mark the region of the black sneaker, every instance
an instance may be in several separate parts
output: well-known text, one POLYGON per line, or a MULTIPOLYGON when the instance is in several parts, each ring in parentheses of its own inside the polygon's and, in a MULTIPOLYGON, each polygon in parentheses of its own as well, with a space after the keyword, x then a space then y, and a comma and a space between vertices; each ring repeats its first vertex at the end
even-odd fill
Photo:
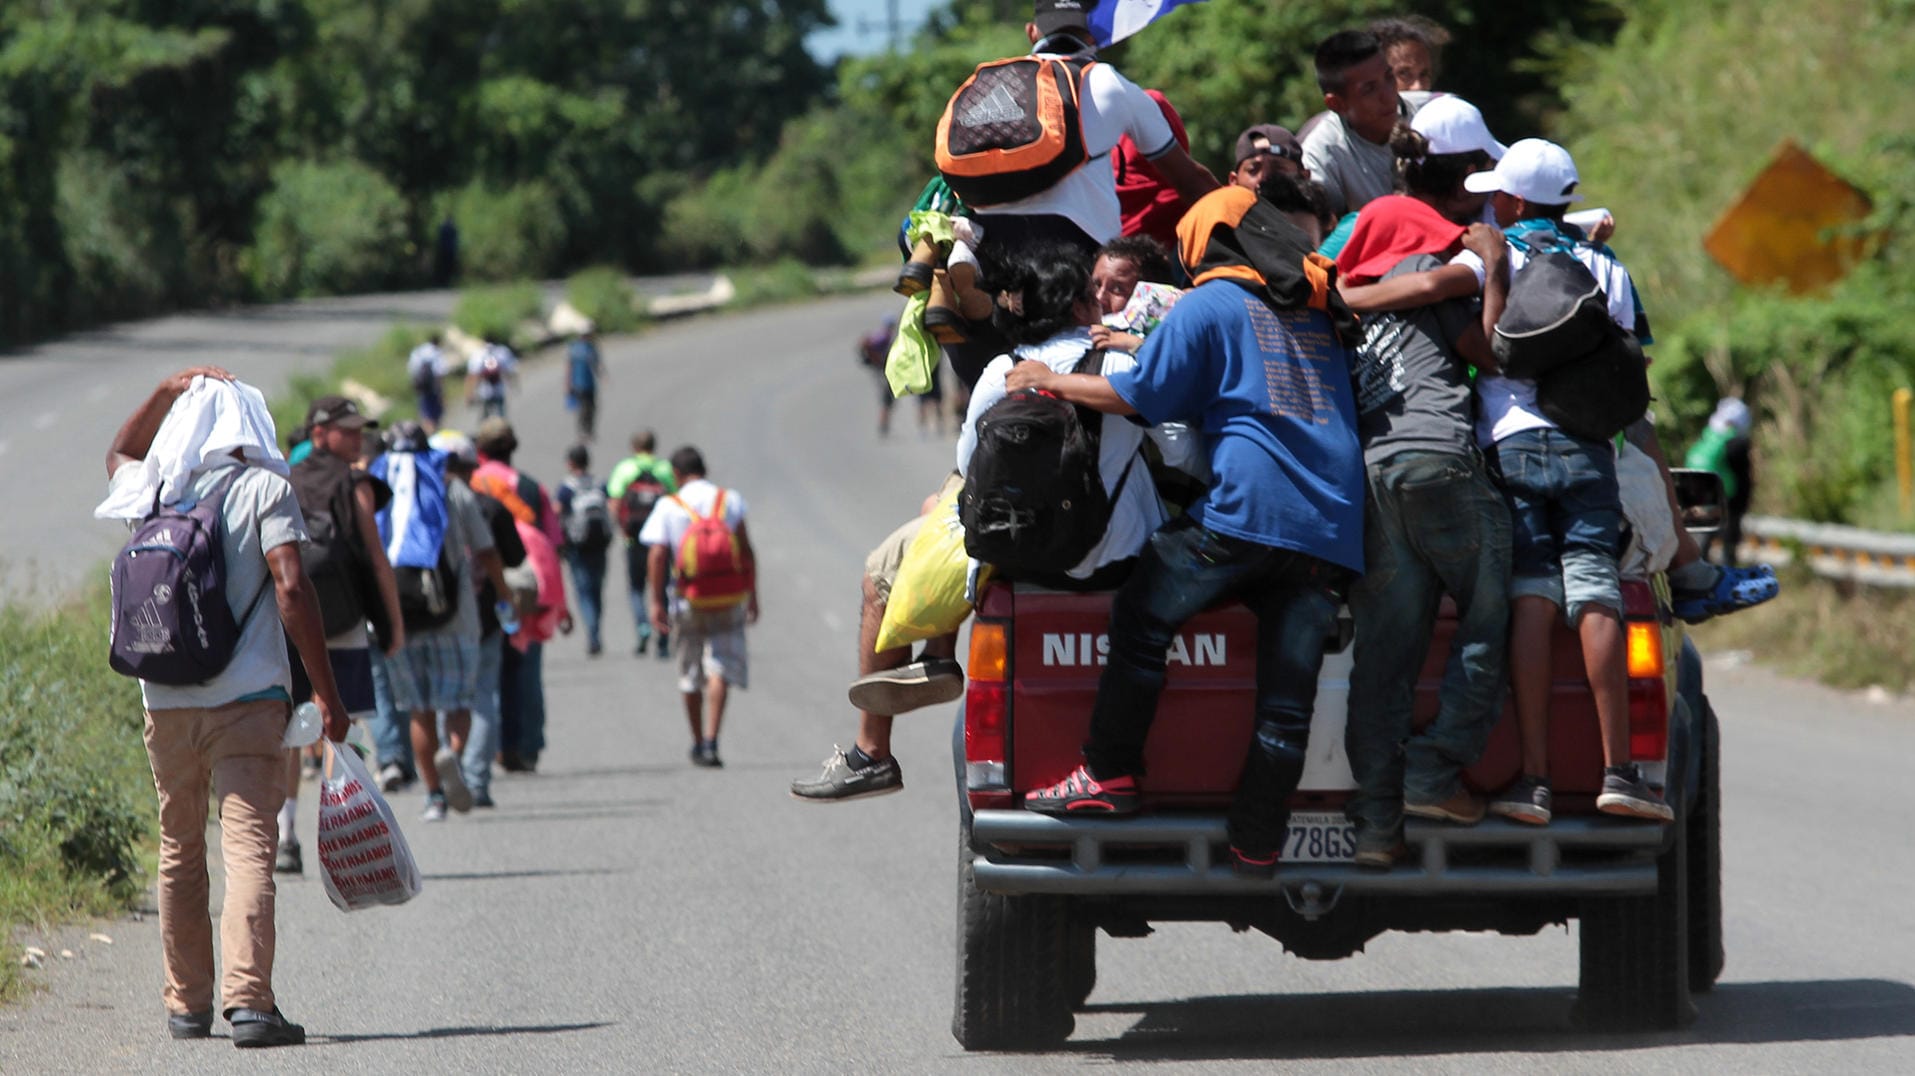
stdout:
POLYGON ((850 685, 848 696, 852 706, 864 712, 891 716, 953 701, 962 696, 965 686, 963 670, 956 661, 944 658, 931 658, 861 677, 850 685))
POLYGON ((1606 768, 1601 791, 1596 801, 1598 810, 1607 814, 1664 822, 1673 821, 1673 810, 1656 791, 1644 782, 1638 767, 1633 763, 1623 766, 1606 768))
POLYGON ((295 840, 278 844, 274 869, 276 873, 291 874, 303 874, 303 863, 301 845, 295 840))
POLYGON ((232 1026, 232 1039, 237 1048, 258 1048, 305 1044, 306 1038, 304 1028, 285 1019, 276 1006, 271 1013, 242 1008, 232 1010, 226 1015, 232 1026))
POLYGON ((180 1040, 202 1039, 210 1037, 213 1023, 213 1013, 210 1009, 202 1012, 178 1014, 169 1013, 167 1024, 169 1034, 173 1039, 180 1040))
POLYGON ((834 802, 894 793, 903 790, 901 769, 894 757, 878 759, 861 768, 854 767, 847 752, 834 745, 834 754, 824 761, 821 774, 816 778, 793 781, 789 789, 793 797, 812 802, 834 802))
POLYGON ((1488 803, 1489 813, 1532 825, 1548 825, 1552 816, 1552 790, 1548 779, 1524 775, 1488 803))

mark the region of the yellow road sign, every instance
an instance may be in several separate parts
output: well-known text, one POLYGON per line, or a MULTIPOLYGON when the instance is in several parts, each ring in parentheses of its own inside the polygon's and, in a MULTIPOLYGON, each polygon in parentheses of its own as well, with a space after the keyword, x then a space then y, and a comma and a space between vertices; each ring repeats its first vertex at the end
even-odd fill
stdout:
POLYGON ((1704 240, 1705 249, 1738 280, 1753 287, 1780 284, 1796 295, 1811 292, 1840 280, 1864 254, 1864 236, 1831 234, 1831 230, 1864 220, 1873 208, 1867 195, 1827 169, 1792 140, 1785 140, 1768 166, 1755 179, 1739 200, 1724 213, 1704 240))

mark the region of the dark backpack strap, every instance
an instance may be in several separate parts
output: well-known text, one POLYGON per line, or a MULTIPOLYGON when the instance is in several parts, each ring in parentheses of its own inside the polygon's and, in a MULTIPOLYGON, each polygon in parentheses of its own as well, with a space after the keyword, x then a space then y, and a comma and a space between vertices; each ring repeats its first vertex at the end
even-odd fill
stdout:
MULTIPOLYGON (((1101 444, 1101 437, 1106 416, 1101 412, 1083 405, 1074 404, 1081 424, 1092 437, 1094 443, 1101 444)), ((1102 368, 1107 353, 1106 349, 1093 347, 1087 350, 1071 370, 1071 374, 1088 374, 1100 377, 1102 368)))

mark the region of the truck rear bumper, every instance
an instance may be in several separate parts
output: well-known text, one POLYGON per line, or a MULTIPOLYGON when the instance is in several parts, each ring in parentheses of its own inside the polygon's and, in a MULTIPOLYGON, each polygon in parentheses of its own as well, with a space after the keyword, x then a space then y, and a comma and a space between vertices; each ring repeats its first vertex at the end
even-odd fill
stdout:
POLYGON ((1223 816, 1188 814, 1145 815, 1127 819, 1062 819, 1022 810, 979 810, 973 815, 972 844, 979 854, 972 867, 978 888, 996 893, 1101 896, 1240 895, 1308 887, 1325 892, 1409 897, 1475 895, 1555 897, 1649 895, 1657 890, 1656 862, 1669 831, 1660 825, 1602 818, 1559 818, 1544 828, 1492 818, 1470 828, 1410 820, 1405 831, 1410 854, 1389 872, 1362 870, 1347 864, 1308 863, 1282 864, 1274 881, 1241 879, 1229 867, 1223 816))

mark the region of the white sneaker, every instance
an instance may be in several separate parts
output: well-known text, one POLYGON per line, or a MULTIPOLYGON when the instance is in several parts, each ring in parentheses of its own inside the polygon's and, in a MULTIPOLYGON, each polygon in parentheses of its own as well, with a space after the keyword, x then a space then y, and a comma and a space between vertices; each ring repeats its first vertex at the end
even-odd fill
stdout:
POLYGON ((458 758, 449 748, 441 748, 435 755, 434 759, 446 803, 451 809, 460 813, 467 813, 472 808, 472 794, 464 779, 458 758))
POLYGON ((429 796, 421 815, 421 820, 427 822, 434 822, 443 821, 446 817, 446 804, 444 798, 429 796))
POLYGON ((397 793, 405 783, 405 771, 395 763, 387 763, 379 772, 379 780, 381 791, 387 794, 397 793))

